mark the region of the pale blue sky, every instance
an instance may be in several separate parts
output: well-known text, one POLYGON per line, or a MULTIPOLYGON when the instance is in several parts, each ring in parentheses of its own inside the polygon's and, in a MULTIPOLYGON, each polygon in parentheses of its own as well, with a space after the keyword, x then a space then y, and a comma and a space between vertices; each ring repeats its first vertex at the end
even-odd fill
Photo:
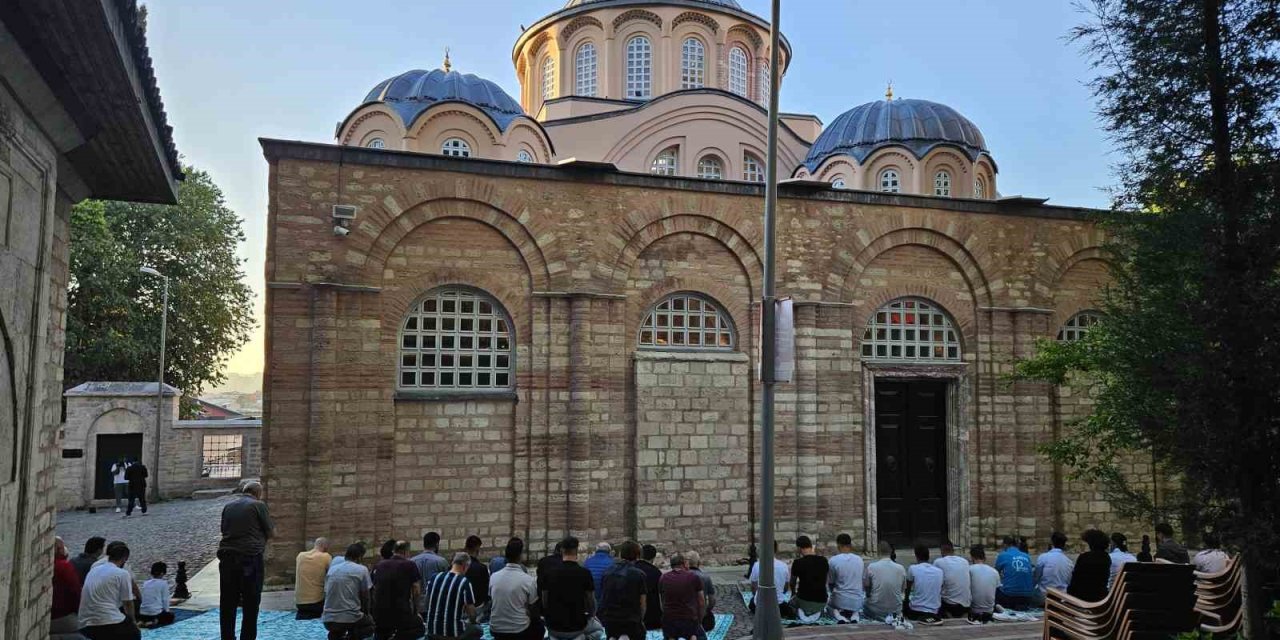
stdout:
MULTIPOLYGON (((261 136, 332 143, 334 128, 378 81, 408 69, 438 67, 445 47, 450 47, 455 69, 492 79, 514 95, 518 92, 509 52, 521 29, 563 5, 562 0, 417 0, 412 2, 311 0, 222 0, 215 2, 148 0, 150 47, 168 116, 184 160, 209 171, 224 190, 231 207, 243 217, 248 239, 242 250, 250 283, 257 292, 261 324, 267 168, 256 139, 261 136)), ((1110 143, 1102 133, 1086 83, 1093 74, 1078 47, 1064 40, 1069 30, 1083 19, 1066 0, 917 1, 912 2, 783 0, 783 28, 795 52, 782 92, 782 110, 817 114, 826 123, 853 106, 882 97, 887 80, 893 80, 896 96, 928 99, 951 105, 979 125, 1000 168, 1001 193, 1046 197, 1056 204, 1104 207, 1108 199, 1101 189, 1112 183, 1110 143)), ((262 369, 261 327, 253 340, 231 363, 231 372, 248 373, 262 369)), ((746 10, 767 16, 769 0, 739 0, 746 10)))

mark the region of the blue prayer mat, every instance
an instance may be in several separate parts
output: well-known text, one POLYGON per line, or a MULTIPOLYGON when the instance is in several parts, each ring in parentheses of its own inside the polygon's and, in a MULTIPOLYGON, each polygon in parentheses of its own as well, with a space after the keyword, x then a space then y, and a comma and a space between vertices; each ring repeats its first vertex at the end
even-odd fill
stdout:
MULTIPOLYGON (((320 620, 295 621, 295 611, 262 611, 258 618, 258 637, 270 640, 312 640, 325 638, 328 634, 320 620)), ((220 633, 218 609, 201 613, 192 612, 189 617, 166 627, 142 630, 143 637, 149 640, 219 640, 220 633)), ((708 640, 725 640, 733 621, 733 616, 729 614, 715 614, 716 626, 708 635, 708 640)), ((649 631, 646 640, 663 640, 661 631, 649 631)), ((485 640, 493 640, 487 625, 482 625, 485 640)), ((240 611, 237 615, 237 630, 240 625, 240 611)), ((179 612, 188 610, 175 610, 175 614, 185 618, 179 612)))

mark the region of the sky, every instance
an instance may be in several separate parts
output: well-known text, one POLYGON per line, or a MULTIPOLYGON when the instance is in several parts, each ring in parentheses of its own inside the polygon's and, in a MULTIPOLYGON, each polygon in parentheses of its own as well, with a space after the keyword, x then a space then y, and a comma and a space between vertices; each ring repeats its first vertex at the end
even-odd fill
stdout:
MULTIPOLYGON (((439 67, 447 46, 456 70, 490 79, 515 96, 519 91, 509 53, 522 28, 564 5, 562 0, 417 0, 413 2, 313 0, 144 0, 149 9, 148 40, 167 114, 183 161, 209 171, 243 221, 248 241, 240 248, 248 281, 254 291, 258 327, 252 340, 229 361, 228 374, 260 373, 264 354, 262 332, 268 167, 257 140, 262 137, 332 143, 335 127, 378 81, 410 69, 439 67)), ((896 97, 927 99, 951 105, 979 126, 998 165, 1000 194, 1048 197, 1051 204, 1106 207, 1116 156, 1095 112, 1095 102, 1086 83, 1095 76, 1079 46, 1066 39, 1070 29, 1086 19, 1066 0, 916 0, 910 3, 857 0, 782 0, 782 27, 793 48, 793 61, 782 85, 781 110, 815 114, 827 124, 853 106, 882 98, 890 80, 896 97)), ((767 17, 769 0, 738 0, 746 10, 767 17)))

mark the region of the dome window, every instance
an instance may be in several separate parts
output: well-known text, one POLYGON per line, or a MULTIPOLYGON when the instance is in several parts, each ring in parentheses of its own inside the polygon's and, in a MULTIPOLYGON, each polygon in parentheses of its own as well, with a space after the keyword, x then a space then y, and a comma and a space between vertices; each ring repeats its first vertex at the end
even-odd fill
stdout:
POLYGON ((893 169, 886 169, 880 173, 879 184, 880 182, 880 191, 890 193, 900 193, 900 176, 897 170, 893 169))
POLYGON ((471 148, 467 142, 459 138, 449 138, 442 145, 441 153, 446 156, 466 158, 471 157, 471 148))
POLYGON ((748 97, 748 77, 749 59, 745 50, 740 46, 734 46, 729 52, 729 91, 743 97, 748 97))
POLYGON ((533 155, 527 150, 521 149, 517 155, 517 161, 521 163, 533 163, 534 159, 533 155))
POLYGON ((974 197, 978 199, 986 199, 986 184, 983 178, 980 177, 975 180, 974 187, 974 197))
POLYGON ((765 172, 764 163, 756 156, 748 152, 744 153, 743 170, 743 180, 748 182, 761 183, 765 181, 765 172))
POLYGON ((682 53, 682 70, 681 83, 682 89, 691 89, 702 88, 705 83, 705 48, 702 42, 696 38, 688 38, 683 42, 682 53))
POLYGON ((951 197, 951 175, 946 171, 939 171, 935 174, 934 185, 934 195, 942 197, 951 197))
POLYGON ((575 58, 575 95, 590 97, 596 96, 597 90, 597 51, 595 45, 589 41, 579 46, 575 58))
POLYGON ((679 161, 678 148, 673 146, 666 149, 659 154, 653 161, 651 168, 651 173, 656 175, 671 176, 677 175, 677 169, 679 161))
POLYGON ((628 41, 626 47, 626 99, 647 99, 651 98, 652 82, 652 50, 649 38, 642 36, 635 36, 628 41))
POLYGON ((555 76, 555 62, 553 58, 549 56, 543 61, 542 76, 542 97, 543 101, 549 100, 556 97, 555 76))
POLYGON ((699 159, 697 167, 697 177, 704 179, 720 180, 723 179, 723 164, 717 156, 707 155, 699 159))
POLYGON ((835 189, 841 190, 846 188, 846 180, 842 177, 836 177, 831 183, 832 188, 835 189))
POLYGON ((367 142, 365 146, 372 149, 385 149, 386 145, 384 139, 376 137, 371 139, 367 142))

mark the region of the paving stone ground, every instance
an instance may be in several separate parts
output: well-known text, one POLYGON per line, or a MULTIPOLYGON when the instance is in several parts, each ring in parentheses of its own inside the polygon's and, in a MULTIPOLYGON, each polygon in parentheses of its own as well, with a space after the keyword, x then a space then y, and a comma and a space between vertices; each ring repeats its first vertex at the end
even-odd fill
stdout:
POLYGON ((113 508, 99 509, 96 514, 85 511, 62 511, 57 514, 56 533, 65 540, 73 556, 81 551, 86 540, 96 534, 109 541, 121 540, 130 546, 131 556, 128 566, 137 580, 146 580, 152 562, 161 561, 168 563, 171 581, 176 575, 178 561, 187 561, 188 575, 192 576, 215 558, 219 535, 220 512, 230 497, 204 500, 173 500, 151 505, 147 515, 141 515, 137 509, 129 519, 115 513, 113 508))

